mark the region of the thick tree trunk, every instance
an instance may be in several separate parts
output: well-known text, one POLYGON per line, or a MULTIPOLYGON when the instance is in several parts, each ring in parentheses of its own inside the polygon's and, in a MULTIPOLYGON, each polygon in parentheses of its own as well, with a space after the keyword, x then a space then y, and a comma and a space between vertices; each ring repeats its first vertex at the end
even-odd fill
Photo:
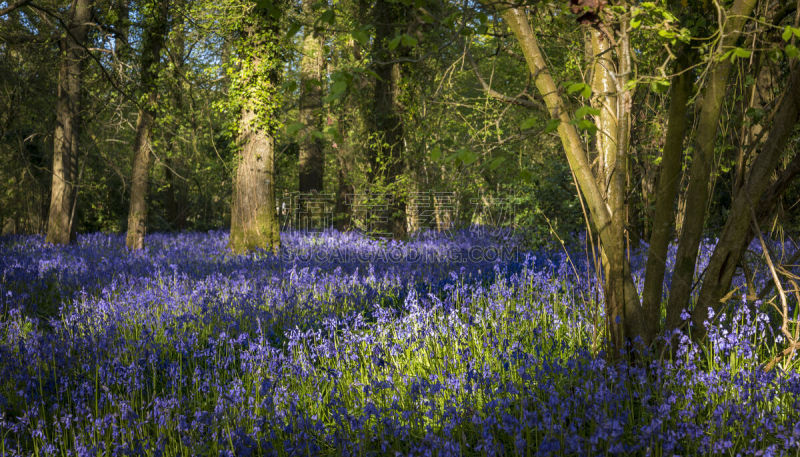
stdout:
POLYGON ((274 176, 274 145, 272 136, 256 126, 256 114, 252 109, 244 108, 240 122, 240 140, 243 145, 234 183, 230 240, 230 246, 233 252, 240 253, 258 248, 271 249, 277 253, 280 245, 280 238, 275 199, 274 176))
MULTIPOLYGON (((136 134, 134 144, 134 158, 132 171, 127 233, 126 238, 126 246, 132 250, 138 250, 144 248, 144 237, 146 230, 148 179, 149 172, 152 160, 150 135, 154 118, 153 112, 140 108, 136 125, 136 134)), ((148 97, 148 102, 155 102, 155 93, 148 97)))
MULTIPOLYGON (((299 119, 305 126, 300 144, 299 157, 299 191, 303 193, 323 190, 324 153, 322 140, 310 133, 314 131, 322 131, 323 127, 322 98, 322 86, 324 70, 323 39, 319 36, 315 36, 311 27, 307 27, 302 48, 302 57, 300 65, 300 84, 299 119)), ((305 15, 309 18, 313 16, 312 6, 314 2, 310 0, 303 0, 303 8, 305 15)))
POLYGON ((85 44, 88 34, 88 23, 91 13, 90 0, 76 0, 68 22, 68 29, 60 42, 61 57, 59 71, 56 110, 56 125, 54 133, 54 143, 51 193, 47 229, 46 241, 55 244, 69 244, 72 232, 73 213, 76 202, 77 156, 79 144, 80 106, 81 98, 81 75, 82 63, 85 56, 85 44))
MULTIPOLYGON (((670 104, 668 113, 666 137, 662 155, 661 166, 657 187, 652 229, 645 270, 645 279, 642 299, 644 312, 648 316, 658 316, 658 318, 647 319, 647 340, 652 341, 659 332, 664 277, 666 269, 666 260, 670 241, 673 239, 674 205, 680 179, 684 138, 688 123, 687 104, 692 91, 691 73, 684 70, 690 65, 688 50, 682 50, 673 68, 678 75, 673 79, 669 95, 670 104)), ((668 328, 675 328, 681 322, 667 323, 668 328)))
POLYGON ((144 248, 144 237, 146 230, 147 202, 149 175, 152 159, 150 139, 154 120, 157 98, 157 90, 156 83, 161 52, 167 31, 169 4, 168 0, 158 0, 154 6, 157 12, 157 17, 153 18, 146 28, 144 34, 141 61, 141 86, 146 96, 146 100, 139 110, 136 127, 136 133, 134 145, 134 153, 126 244, 129 249, 138 250, 144 248))
POLYGON ((280 76, 274 43, 269 41, 276 39, 278 18, 258 7, 250 24, 244 27, 245 37, 240 50, 243 59, 247 60, 244 64, 243 78, 233 81, 243 93, 242 112, 239 122, 239 142, 242 147, 233 184, 229 248, 235 253, 241 253, 259 248, 270 249, 277 254, 280 247, 280 235, 275 193, 275 171, 273 125, 271 118, 277 96, 275 92, 280 76))
POLYGON ((737 266, 751 237, 750 226, 753 219, 756 215, 754 205, 759 202, 770 184, 770 179, 779 164, 781 156, 800 118, 800 67, 796 64, 791 73, 790 80, 773 121, 766 140, 755 158, 744 182, 732 204, 720 238, 706 269, 696 308, 692 315, 692 319, 695 329, 693 336, 701 339, 705 334, 704 322, 708 319, 708 307, 716 311, 720 308, 720 299, 727 293, 737 266))
MULTIPOLYGON (((703 93, 696 136, 694 141, 695 147, 687 192, 688 196, 678 248, 667 309, 667 322, 673 325, 680 320, 680 315, 683 309, 688 309, 694 278, 698 251, 703 232, 709 195, 709 181, 723 99, 727 91, 728 79, 732 66, 730 59, 724 59, 715 63, 709 75, 703 93)), ((756 0, 736 0, 729 11, 722 30, 723 38, 719 44, 718 52, 722 53, 734 46, 740 36, 746 22, 755 5, 756 0)), ((675 326, 666 328, 671 330, 675 326)))
POLYGON ((398 181, 404 170, 404 146, 403 142, 404 128, 402 117, 402 109, 399 101, 401 77, 401 64, 396 61, 398 54, 389 49, 389 41, 395 37, 397 24, 404 20, 405 14, 403 5, 385 0, 380 0, 374 5, 376 33, 373 52, 375 61, 374 68, 377 75, 375 82, 371 119, 372 129, 376 136, 371 142, 370 161, 370 182, 390 194, 384 216, 386 222, 384 228, 396 238, 403 238, 406 233, 406 220, 404 199, 398 181))

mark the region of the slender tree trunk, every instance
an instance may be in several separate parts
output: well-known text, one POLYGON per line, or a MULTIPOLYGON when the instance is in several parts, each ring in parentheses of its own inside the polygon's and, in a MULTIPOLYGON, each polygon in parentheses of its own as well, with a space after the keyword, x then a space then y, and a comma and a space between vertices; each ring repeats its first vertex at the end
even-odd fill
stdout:
MULTIPOLYGON (((691 72, 685 71, 690 62, 688 50, 682 50, 674 66, 677 75, 673 80, 670 90, 666 137, 662 155, 661 168, 658 179, 652 229, 645 270, 645 279, 642 299, 644 312, 648 316, 659 316, 648 320, 647 335, 646 341, 651 342, 659 332, 664 277, 669 244, 673 238, 674 206, 680 178, 684 137, 688 123, 687 106, 692 90, 691 72)), ((675 328, 681 322, 667 323, 668 328, 675 328)))
MULTIPOLYGON (((174 160, 168 156, 164 158, 164 171, 166 183, 166 200, 165 205, 167 213, 167 218, 172 229, 180 231, 185 230, 187 222, 185 204, 181 190, 180 190, 178 178, 173 170, 176 165, 174 160)), ((175 144, 171 147, 175 148, 175 144)))
POLYGON ((168 18, 169 4, 168 0, 157 0, 153 6, 156 11, 156 15, 145 29, 141 59, 141 86, 146 96, 146 100, 139 110, 136 127, 136 134, 134 144, 134 154, 126 244, 129 249, 138 250, 144 248, 144 237, 146 230, 147 201, 149 174, 152 160, 151 147, 151 136, 155 115, 157 99, 157 80, 160 57, 168 27, 168 18))
MULTIPOLYGON (((179 163, 176 159, 182 149, 181 141, 176 131, 180 126, 175 126, 166 131, 164 137, 164 143, 169 148, 164 155, 164 170, 166 185, 166 196, 165 207, 171 228, 180 231, 185 229, 187 225, 187 205, 185 201, 186 196, 179 181, 184 180, 175 170, 179 163)), ((174 32, 173 37, 169 44, 169 54, 172 58, 172 80, 169 84, 169 91, 172 105, 177 112, 183 112, 186 108, 184 97, 184 91, 186 67, 185 34, 183 14, 174 19, 171 27, 174 32)), ((184 6, 182 1, 174 1, 175 7, 179 9, 184 6)))
MULTIPOLYGON (((715 62, 709 75, 703 93, 696 137, 694 142, 695 146, 687 192, 688 196, 678 248, 667 309, 667 322, 673 325, 680 320, 680 315, 683 309, 688 309, 693 283, 698 251, 703 232, 709 195, 709 181, 723 99, 727 91, 728 79, 732 66, 730 59, 715 62)), ((736 0, 726 15, 725 24, 721 24, 723 37, 719 44, 718 53, 722 53, 734 46, 740 36, 746 22, 755 5, 756 0, 736 0)))
POLYGON ((85 57, 85 45, 88 35, 88 23, 91 13, 91 0, 76 0, 70 15, 65 35, 60 41, 61 58, 60 62, 56 108, 56 125, 54 133, 53 171, 46 241, 55 244, 69 244, 72 235, 73 211, 76 201, 76 187, 80 116, 82 63, 85 57))
POLYGON ((602 253, 606 298, 605 303, 609 331, 614 348, 620 349, 624 347, 625 339, 624 327, 627 322, 624 315, 624 302, 625 290, 623 278, 624 268, 623 212, 624 180, 624 157, 619 157, 618 140, 619 132, 617 91, 613 79, 617 73, 611 43, 602 31, 594 27, 588 27, 588 33, 591 51, 592 85, 592 103, 599 113, 593 117, 597 127, 596 146, 598 157, 597 186, 610 214, 610 231, 613 242, 602 244, 602 253))
MULTIPOLYGON (((322 98, 322 85, 324 74, 324 66, 323 43, 322 37, 314 35, 312 27, 307 27, 302 47, 302 57, 300 65, 300 84, 299 119, 305 126, 300 144, 299 157, 299 191, 303 193, 315 191, 322 192, 323 188, 324 160, 324 153, 322 140, 311 134, 315 131, 322 131, 323 127, 322 98)), ((313 16, 312 6, 315 1, 309 0, 303 0, 303 9, 307 19, 313 16)))
POLYGON ((751 237, 750 225, 756 215, 754 205, 761 200, 770 183, 770 179, 778 166, 782 155, 800 118, 800 66, 795 65, 791 73, 790 80, 770 129, 766 140, 754 160, 746 179, 733 202, 720 238, 706 269, 696 308, 691 317, 696 330, 693 336, 701 339, 705 333, 704 323, 708 317, 708 307, 716 311, 720 308, 720 300, 730 288, 732 278, 751 237))
MULTIPOLYGON (((112 6, 116 13, 116 19, 114 23, 115 32, 113 52, 116 59, 116 67, 117 77, 120 81, 124 80, 125 72, 125 63, 128 60, 130 52, 130 45, 128 40, 130 25, 130 9, 129 0, 114 0, 112 6)), ((123 100, 124 94, 119 94, 120 104, 123 100)))
MULTIPOLYGON (((614 356, 624 349, 626 341, 630 341, 639 336, 642 319, 639 300, 624 253, 624 212, 619 210, 623 195, 616 194, 620 188, 624 189, 624 163, 620 156, 627 145, 627 139, 620 145, 618 131, 611 132, 615 151, 606 150, 606 163, 602 168, 603 181, 610 178, 610 191, 616 195, 610 196, 598 184, 598 177, 593 174, 586 152, 576 129, 572 123, 569 113, 548 68, 524 9, 520 7, 507 7, 498 3, 498 9, 519 42, 537 89, 543 98, 552 118, 560 121, 558 131, 568 162, 588 206, 592 222, 598 231, 603 248, 606 271, 606 314, 614 356)), ((616 112, 618 108, 615 101, 600 103, 616 112)), ((598 135, 606 135, 608 132, 598 131, 598 135)), ((607 119, 600 122, 611 122, 607 119)))
POLYGON ((338 161, 337 176, 337 187, 335 201, 335 215, 334 226, 340 230, 346 230, 351 228, 352 224, 352 200, 354 197, 354 187, 350 179, 352 154, 350 149, 349 139, 345 139, 344 144, 339 145, 335 148, 338 161))

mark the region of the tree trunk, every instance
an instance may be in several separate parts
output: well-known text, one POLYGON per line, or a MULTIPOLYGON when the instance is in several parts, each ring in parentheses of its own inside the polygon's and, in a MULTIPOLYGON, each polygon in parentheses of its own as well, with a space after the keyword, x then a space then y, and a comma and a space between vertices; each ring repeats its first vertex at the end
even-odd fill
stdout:
POLYGON ((378 0, 374 7, 376 32, 373 51, 374 67, 376 75, 372 109, 371 126, 376 138, 371 140, 370 161, 370 183, 388 193, 387 207, 384 211, 384 229, 396 238, 403 238, 406 233, 406 224, 405 207, 399 181, 404 169, 404 147, 403 143, 404 127, 402 117, 402 109, 399 101, 401 77, 401 64, 396 61, 398 54, 389 49, 389 41, 395 37, 397 24, 404 20, 405 13, 403 5, 385 0, 378 0))
POLYGON ((268 41, 276 39, 276 17, 258 7, 253 19, 254 23, 245 27, 246 36, 241 50, 247 71, 242 71, 243 79, 233 81, 243 93, 242 112, 239 122, 239 139, 242 149, 234 178, 231 214, 231 224, 229 246, 234 253, 241 253, 259 248, 270 249, 277 254, 280 247, 280 236, 275 194, 274 125, 271 121, 273 107, 276 103, 276 87, 279 81, 280 63, 275 55, 275 44, 268 41))
POLYGON ((354 187, 350 179, 352 152, 348 150, 350 147, 349 140, 345 139, 345 144, 339 145, 335 148, 338 161, 337 178, 337 187, 335 200, 334 217, 334 226, 339 230, 349 230, 352 226, 352 200, 354 196, 354 187))
POLYGON ((157 10, 157 16, 150 21, 145 28, 141 58, 141 87, 146 95, 146 100, 139 110, 136 127, 136 134, 134 144, 134 153, 126 246, 132 250, 138 250, 144 248, 144 237, 146 229, 148 178, 152 160, 151 149, 151 134, 155 116, 157 97, 157 89, 156 85, 161 52, 167 31, 169 4, 168 0, 159 0, 153 5, 157 10))
MULTIPOLYGON (((311 132, 323 130, 322 113, 322 86, 324 70, 323 39, 319 36, 315 36, 312 28, 307 26, 302 48, 302 57, 300 65, 300 84, 299 119, 305 126, 300 144, 299 155, 299 191, 303 193, 315 191, 322 192, 323 188, 324 160, 323 142, 311 132)), ((304 13, 308 19, 313 15, 312 6, 314 2, 310 0, 303 0, 303 7, 304 13)))
POLYGON ((781 156, 800 118, 800 67, 796 64, 791 73, 790 80, 773 121, 766 140, 754 160, 746 179, 732 204, 720 238, 706 269, 696 308, 692 316, 695 331, 692 336, 703 338, 706 330, 704 324, 708 317, 708 308, 718 311, 721 299, 729 289, 732 278, 750 239, 750 225, 756 214, 754 209, 756 202, 760 201, 770 183, 770 179, 779 164, 781 156))
MULTIPOLYGON (((186 180, 175 171, 180 162, 176 160, 182 149, 181 141, 177 132, 180 127, 174 126, 165 130, 164 143, 169 149, 164 153, 164 170, 166 185, 166 196, 165 207, 167 214, 167 219, 172 229, 182 231, 187 227, 187 212, 188 204, 186 200, 187 196, 179 181, 186 180)), ((184 84, 187 63, 185 44, 186 32, 184 25, 184 16, 180 15, 174 19, 171 27, 174 32, 173 38, 169 44, 173 67, 172 80, 169 84, 169 91, 173 109, 182 113, 186 108, 184 97, 184 84)), ((174 1, 175 8, 183 8, 184 1, 174 1)))
POLYGON ((619 134, 617 90, 613 79, 617 73, 611 43, 602 31, 594 27, 588 27, 588 37, 590 41, 592 77, 591 81, 592 93, 592 105, 600 112, 593 118, 597 127, 596 144, 598 167, 596 178, 598 188, 610 214, 610 230, 612 241, 602 243, 603 268, 605 272, 605 300, 608 329, 614 348, 623 349, 625 344, 625 326, 627 322, 624 311, 625 286, 623 281, 624 263, 624 229, 622 217, 623 213, 624 183, 624 156, 619 156, 618 140, 619 134))
POLYGON ((88 23, 91 13, 90 0, 77 0, 74 4, 64 36, 59 43, 61 54, 58 82, 58 89, 56 107, 56 125, 54 133, 54 144, 51 193, 47 229, 46 241, 55 244, 69 244, 72 234, 73 212, 76 202, 77 154, 79 143, 80 108, 81 98, 81 75, 82 63, 85 57, 85 45, 88 35, 88 23))
MULTIPOLYGON (((676 76, 672 82, 669 95, 670 104, 668 113, 666 137, 662 155, 661 168, 658 179, 652 229, 645 270, 645 279, 642 297, 644 313, 648 316, 659 316, 648 320, 647 335, 646 341, 651 342, 659 332, 664 277, 669 243, 673 239, 674 205, 680 179, 684 138, 688 122, 687 111, 687 104, 692 91, 692 74, 686 70, 690 63, 688 50, 682 50, 674 66, 676 76)), ((676 327, 680 322, 666 324, 671 328, 676 327)))
MULTIPOLYGON (((502 16, 518 40, 538 91, 542 96, 552 118, 559 120, 558 131, 568 162, 587 204, 592 221, 599 234, 603 249, 606 272, 606 316, 609 327, 612 355, 616 358, 625 347, 625 343, 639 336, 642 319, 639 300, 632 278, 628 261, 624 254, 624 212, 619 210, 624 195, 617 194, 620 188, 624 189, 624 161, 619 159, 627 146, 627 137, 620 142, 619 131, 611 132, 615 151, 607 150, 604 164, 600 173, 604 178, 594 175, 579 135, 571 120, 569 113, 548 68, 524 9, 520 7, 505 8, 498 4, 502 16), (610 190, 614 195, 607 194, 597 183, 610 178, 610 190)), ((618 114, 624 114, 616 104, 617 89, 613 89, 614 96, 599 104, 618 114)), ((598 137, 607 132, 599 131, 598 137)), ((627 128, 621 136, 627 135, 627 128)), ((598 41, 596 45, 601 46, 602 42, 598 41)), ((604 98, 612 94, 604 94, 604 98)))
POLYGON ((258 248, 270 248, 277 253, 280 245, 280 238, 275 199, 274 176, 274 145, 272 136, 256 126, 256 112, 251 108, 244 108, 240 122, 240 140, 243 145, 240 160, 236 170, 233 194, 230 245, 233 252, 241 253, 258 248))
MULTIPOLYGON (((680 315, 683 309, 688 309, 693 283, 699 245, 702 237, 709 195, 709 181, 723 99, 727 91, 728 77, 732 67, 731 59, 717 60, 711 71, 703 93, 696 136, 694 141, 695 147, 687 192, 688 196, 678 248, 667 309, 667 323, 672 324, 667 330, 675 328, 674 324, 681 322, 680 315)), ((755 5, 756 0, 736 0, 726 15, 722 33, 724 38, 719 43, 718 52, 722 53, 734 46, 740 36, 746 22, 755 5)))

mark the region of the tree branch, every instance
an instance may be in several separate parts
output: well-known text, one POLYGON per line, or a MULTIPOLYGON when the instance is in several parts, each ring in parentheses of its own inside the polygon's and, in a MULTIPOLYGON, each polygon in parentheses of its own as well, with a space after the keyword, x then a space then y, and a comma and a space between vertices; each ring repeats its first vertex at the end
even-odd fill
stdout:
POLYGON ((491 88, 491 87, 483 78, 476 63, 472 57, 468 49, 465 49, 465 56, 473 71, 478 81, 486 93, 493 98, 509 103, 532 108, 546 110, 546 107, 541 103, 529 98, 525 98, 521 95, 513 97, 503 94, 491 88))
POLYGON ((30 3, 33 0, 19 0, 10 4, 4 8, 0 9, 0 17, 8 14, 19 8, 23 7, 30 3))

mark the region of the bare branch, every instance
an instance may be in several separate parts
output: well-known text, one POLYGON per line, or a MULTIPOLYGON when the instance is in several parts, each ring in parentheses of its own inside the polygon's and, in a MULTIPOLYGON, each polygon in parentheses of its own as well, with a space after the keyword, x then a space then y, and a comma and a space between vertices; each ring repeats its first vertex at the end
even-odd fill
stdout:
POLYGON ((524 96, 521 94, 515 97, 512 97, 501 93, 491 88, 491 86, 485 81, 481 75, 478 67, 467 48, 464 51, 466 59, 472 68, 477 79, 485 92, 493 98, 509 103, 537 109, 545 110, 546 108, 543 104, 524 96))

